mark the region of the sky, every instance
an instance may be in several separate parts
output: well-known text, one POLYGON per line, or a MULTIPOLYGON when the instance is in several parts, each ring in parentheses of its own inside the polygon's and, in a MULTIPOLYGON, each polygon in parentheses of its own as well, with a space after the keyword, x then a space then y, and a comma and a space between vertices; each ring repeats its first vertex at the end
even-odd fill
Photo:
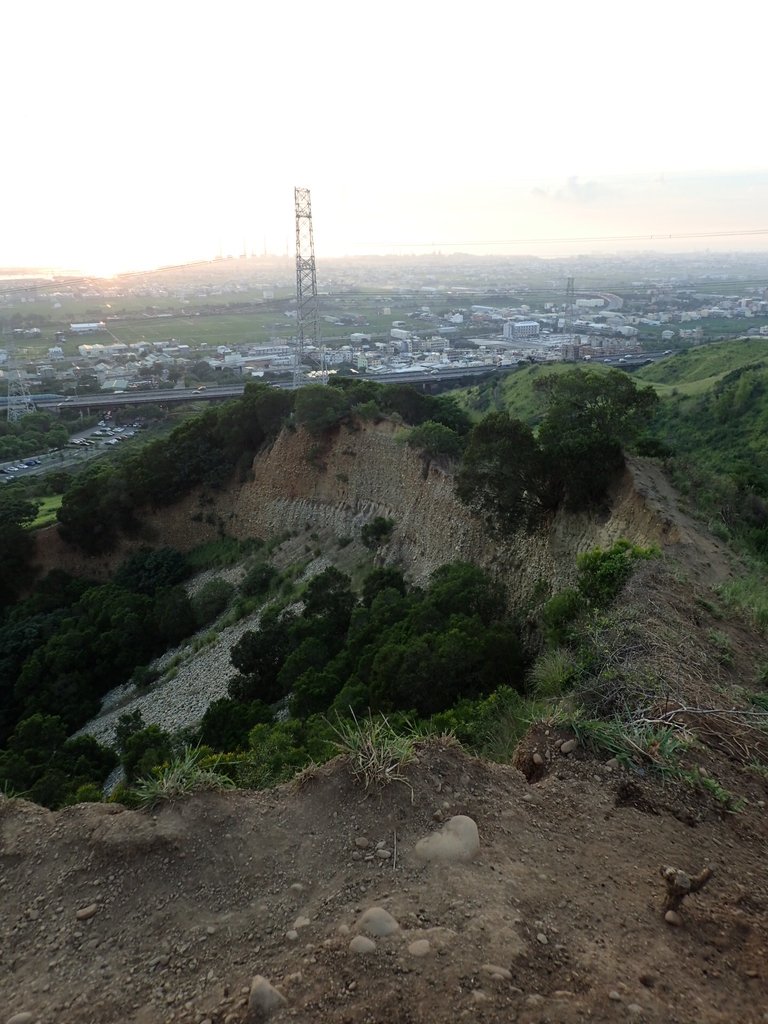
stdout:
POLYGON ((641 5, 592 0, 515 4, 494 0, 460 4, 434 0, 249 2, 229 0, 40 0, 3 5, 0 15, 2 120, 0 266, 57 266, 99 274, 248 252, 294 251, 293 186, 310 187, 317 257, 375 253, 462 252, 554 255, 658 248, 663 251, 768 250, 768 143, 765 138, 763 44, 767 16, 753 0, 733 0, 726 6, 679 0, 647 0, 641 5))

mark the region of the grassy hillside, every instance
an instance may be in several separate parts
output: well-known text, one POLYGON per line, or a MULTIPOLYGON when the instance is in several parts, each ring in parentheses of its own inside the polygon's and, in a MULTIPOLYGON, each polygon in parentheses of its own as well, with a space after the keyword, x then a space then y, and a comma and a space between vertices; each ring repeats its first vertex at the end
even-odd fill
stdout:
POLYGON ((689 395, 704 394, 727 375, 737 369, 758 363, 768 358, 768 338, 764 339, 749 339, 716 343, 691 349, 684 349, 672 356, 639 370, 635 375, 638 381, 652 384, 662 398, 674 391, 689 395))
MULTIPOLYGON (((491 378, 474 387, 468 388, 456 393, 458 401, 476 421, 492 411, 507 411, 531 426, 539 424, 545 410, 545 400, 543 395, 534 388, 534 381, 547 374, 567 374, 574 370, 574 364, 554 363, 546 365, 534 364, 501 378, 491 378)), ((590 369, 600 373, 608 373, 611 369, 601 364, 590 364, 590 369)))

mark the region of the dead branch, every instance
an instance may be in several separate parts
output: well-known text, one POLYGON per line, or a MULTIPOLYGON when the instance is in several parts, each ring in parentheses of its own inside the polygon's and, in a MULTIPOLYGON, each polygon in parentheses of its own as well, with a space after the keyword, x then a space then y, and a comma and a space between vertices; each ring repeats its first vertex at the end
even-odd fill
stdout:
POLYGON ((684 898, 689 895, 700 891, 708 882, 712 876, 714 870, 707 865, 698 875, 690 876, 684 872, 671 866, 660 868, 661 874, 665 881, 667 889, 662 910, 664 914, 670 911, 677 912, 684 898))

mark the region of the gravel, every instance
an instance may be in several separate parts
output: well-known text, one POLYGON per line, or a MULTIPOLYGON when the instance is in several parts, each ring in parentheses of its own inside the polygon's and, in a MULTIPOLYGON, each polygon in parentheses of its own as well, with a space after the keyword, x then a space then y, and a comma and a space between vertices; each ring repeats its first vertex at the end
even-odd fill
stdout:
MULTIPOLYGON (((109 691, 103 699, 101 712, 73 735, 91 735, 102 743, 114 744, 115 725, 122 714, 139 710, 146 725, 155 724, 166 730, 171 731, 194 725, 200 721, 210 703, 227 695, 228 681, 238 673, 230 663, 230 650, 247 630, 258 628, 259 617, 257 613, 221 630, 213 644, 194 650, 194 636, 184 644, 155 660, 150 667, 160 671, 169 671, 173 678, 161 678, 148 692, 140 692, 135 686, 124 684, 109 691), (177 659, 174 673, 169 667, 177 659)), ((195 636, 201 637, 207 633, 207 628, 195 636)))

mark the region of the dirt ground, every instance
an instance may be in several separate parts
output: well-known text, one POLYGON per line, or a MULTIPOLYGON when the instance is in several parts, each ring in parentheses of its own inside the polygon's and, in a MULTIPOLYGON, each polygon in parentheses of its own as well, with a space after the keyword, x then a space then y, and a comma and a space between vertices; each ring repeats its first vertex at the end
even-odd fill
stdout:
POLYGON ((200 794, 152 813, 125 810, 116 805, 81 805, 54 813, 20 800, 0 802, 0 984, 3 1020, 28 1012, 30 1021, 76 1024, 242 1022, 251 976, 263 974, 288 1000, 271 1020, 301 1022, 435 1024, 457 1018, 486 1022, 728 1022, 768 1022, 768 880, 765 869, 766 810, 755 798, 740 815, 719 814, 703 806, 687 817, 670 809, 661 789, 576 752, 564 757, 556 748, 560 737, 540 732, 529 743, 545 752, 547 769, 532 785, 519 770, 475 760, 450 743, 429 742, 408 772, 409 781, 366 793, 338 759, 303 781, 264 793, 200 794), (469 815, 479 826, 480 850, 470 862, 424 863, 415 856, 414 845, 454 815, 469 815), (709 863, 716 872, 708 887, 683 903, 681 927, 663 921, 661 866, 670 865, 693 873, 709 863), (349 951, 362 914, 370 907, 384 907, 400 925, 366 954, 349 951))

